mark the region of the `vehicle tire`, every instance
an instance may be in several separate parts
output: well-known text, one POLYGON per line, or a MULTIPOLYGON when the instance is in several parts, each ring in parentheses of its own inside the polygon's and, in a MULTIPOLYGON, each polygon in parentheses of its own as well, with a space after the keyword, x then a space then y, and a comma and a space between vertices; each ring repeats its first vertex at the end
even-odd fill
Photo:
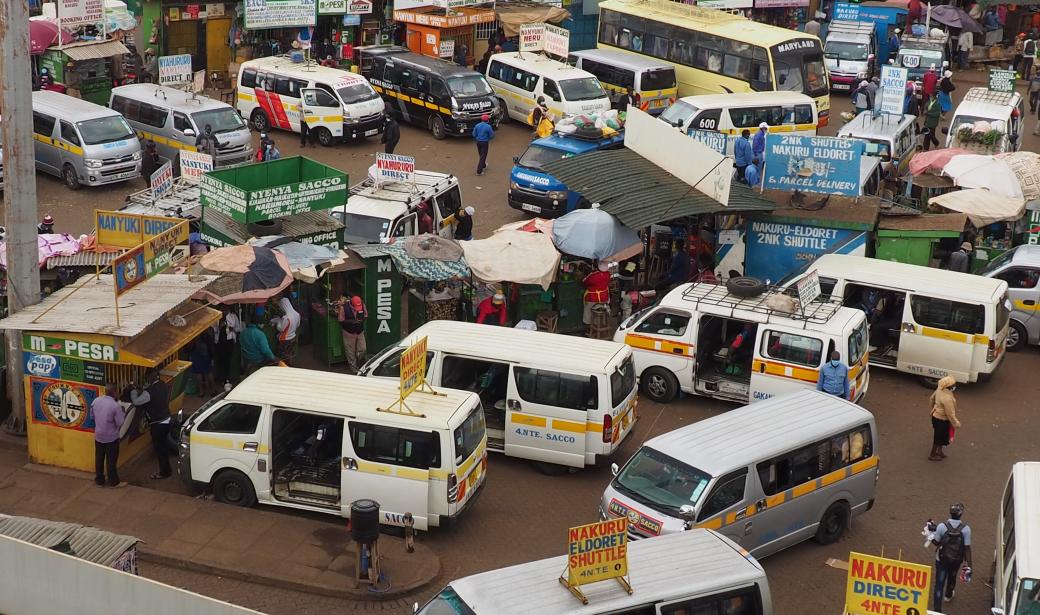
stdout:
POLYGON ((551 476, 557 476, 565 474, 569 471, 569 467, 557 464, 539 461, 532 461, 533 465, 538 472, 544 475, 551 476))
POLYGON ((651 367, 644 371, 639 380, 642 392, 653 401, 659 403, 668 403, 674 399, 677 394, 679 387, 676 377, 671 371, 664 368, 656 367, 651 367))
POLYGON ((256 501, 255 491, 251 482, 246 475, 237 470, 227 469, 219 473, 212 482, 212 490, 216 499, 222 503, 245 507, 252 506, 256 501))
POLYGON ((270 122, 265 112, 260 109, 255 109, 251 115, 250 123, 254 129, 260 132, 267 132, 270 128, 270 122))
POLYGON ((1006 344, 1006 350, 1010 352, 1016 352, 1025 347, 1028 343, 1028 334, 1024 326, 1012 319, 1008 332, 1006 344))
POLYGON ((502 113, 499 124, 502 125, 509 123, 511 119, 509 115, 508 109, 504 100, 500 98, 497 99, 499 107, 502 111, 502 113))
POLYGON ((844 533, 851 519, 851 511, 847 502, 839 501, 830 505, 821 518, 814 540, 820 544, 825 545, 832 544, 838 541, 844 533))
POLYGON ((438 115, 434 115, 429 121, 429 128, 434 138, 438 140, 444 139, 447 135, 446 127, 443 119, 438 115))
POLYGON ((247 232, 256 237, 261 237, 273 235, 281 235, 283 232, 283 221, 279 219, 254 222, 247 225, 247 232))
POLYGON ((748 276, 739 276, 729 278, 726 283, 726 287, 729 293, 737 297, 748 298, 759 296, 765 291, 766 287, 764 282, 756 278, 748 276))
POLYGON ((330 147, 334 145, 334 138, 332 134, 328 129, 324 127, 317 128, 317 139, 320 144, 324 147, 330 147))
POLYGON ((938 378, 929 377, 927 376, 918 376, 918 383, 927 388, 933 389, 937 388, 939 380, 938 378))
POLYGON ((72 190, 78 190, 81 186, 74 167, 70 164, 63 165, 62 174, 62 178, 66 187, 72 190))

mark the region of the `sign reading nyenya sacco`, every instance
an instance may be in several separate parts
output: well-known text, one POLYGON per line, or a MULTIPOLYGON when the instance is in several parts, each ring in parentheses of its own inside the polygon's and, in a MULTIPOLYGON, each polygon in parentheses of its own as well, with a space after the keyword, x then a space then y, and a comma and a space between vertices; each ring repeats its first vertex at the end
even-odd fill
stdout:
POLYGON ((240 223, 258 222, 341 206, 345 203, 348 183, 347 175, 335 169, 301 157, 292 157, 255 165, 218 170, 204 174, 200 186, 204 220, 207 209, 217 211, 240 223))
POLYGON ((863 140, 831 137, 784 135, 770 135, 766 144, 764 188, 791 191, 795 190, 852 196, 858 195, 860 182, 860 162, 864 149, 863 140))

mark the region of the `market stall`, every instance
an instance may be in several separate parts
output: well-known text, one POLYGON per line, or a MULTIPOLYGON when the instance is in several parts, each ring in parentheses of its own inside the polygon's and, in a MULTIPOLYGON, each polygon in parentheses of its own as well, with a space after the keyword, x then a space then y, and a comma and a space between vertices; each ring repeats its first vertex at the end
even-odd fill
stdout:
MULTIPOLYGON (((114 302, 115 277, 108 275, 86 278, 82 283, 66 287, 0 322, 0 329, 22 330, 22 359, 25 365, 24 389, 29 453, 31 462, 86 471, 94 470, 93 418, 88 409, 92 401, 103 393, 105 384, 116 384, 121 391, 134 382, 142 382, 148 369, 157 369, 170 392, 170 411, 177 411, 183 402, 184 380, 191 363, 178 359, 178 352, 220 318, 220 312, 188 300, 211 283, 214 277, 169 274, 152 276, 146 282, 128 287, 121 281, 122 293, 114 302)), ((122 465, 150 445, 148 431, 138 419, 128 426, 119 458, 122 465)))
POLYGON ((933 198, 930 204, 933 208, 966 214, 978 233, 969 239, 974 248, 972 267, 972 271, 984 268, 993 258, 1014 246, 1015 224, 1024 217, 1026 209, 1025 199, 1018 197, 1010 197, 982 188, 974 188, 950 192, 933 198))
POLYGON ((49 48, 37 60, 39 68, 47 70, 51 79, 65 88, 65 93, 107 107, 114 80, 121 80, 127 71, 124 63, 129 61, 131 51, 119 40, 100 40, 76 42, 49 48))
POLYGON ((969 227, 967 214, 959 213, 949 214, 924 214, 917 216, 882 216, 878 223, 875 245, 875 257, 879 259, 932 267, 940 267, 949 253, 956 250, 961 244, 964 233, 969 227))

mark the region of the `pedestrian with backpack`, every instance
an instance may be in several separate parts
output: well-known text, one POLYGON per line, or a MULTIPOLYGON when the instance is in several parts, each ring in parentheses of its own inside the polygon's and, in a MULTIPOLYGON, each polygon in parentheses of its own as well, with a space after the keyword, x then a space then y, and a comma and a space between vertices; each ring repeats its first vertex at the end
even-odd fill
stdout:
POLYGON ((961 502, 950 506, 950 518, 938 524, 932 537, 932 543, 937 547, 935 565, 936 570, 933 597, 933 608, 939 610, 943 602, 949 602, 954 599, 956 582, 959 574, 963 574, 965 582, 970 582, 972 566, 971 539, 971 528, 962 521, 964 506, 961 502), (964 563, 963 573, 961 567, 964 563))

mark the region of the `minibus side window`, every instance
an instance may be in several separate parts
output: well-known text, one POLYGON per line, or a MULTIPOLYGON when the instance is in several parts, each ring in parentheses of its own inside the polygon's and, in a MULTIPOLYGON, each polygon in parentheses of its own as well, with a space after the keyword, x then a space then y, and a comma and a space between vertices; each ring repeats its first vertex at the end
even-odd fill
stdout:
POLYGON ((55 118, 50 117, 38 112, 33 112, 33 132, 42 136, 50 137, 53 132, 54 126, 56 122, 55 118))
MULTIPOLYGON (((175 112, 173 115, 174 129, 182 133, 183 133, 187 130, 195 130, 187 116, 181 113, 175 112)), ((205 126, 199 128, 204 130, 205 126)))
POLYGON ((255 69, 247 68, 242 71, 241 78, 241 87, 255 88, 257 81, 257 73, 255 69))
POLYGON ((60 124, 61 138, 66 141, 75 145, 80 145, 80 141, 79 136, 71 123, 65 121, 61 121, 60 124))
POLYGON ((546 78, 543 84, 543 92, 546 97, 554 101, 561 101, 562 99, 556 82, 546 78))
POLYGON ((756 468, 765 494, 771 496, 872 456, 871 432, 869 425, 864 425, 822 441, 804 446, 768 461, 757 464, 756 468))
POLYGON ((127 99, 118 95, 113 97, 110 104, 110 108, 115 111, 116 111, 125 117, 129 119, 126 112, 127 104, 127 99))
POLYGON ((219 408, 206 418, 198 427, 196 431, 218 433, 249 434, 255 433, 261 414, 261 406, 238 403, 229 403, 219 408))
POLYGON ((286 77, 278 77, 275 82, 274 90, 277 94, 282 95, 293 96, 293 93, 290 79, 286 77))
POLYGON ((448 90, 444 81, 439 77, 435 77, 430 80, 430 94, 437 100, 446 100, 449 96, 448 90))
POLYGON ((512 68, 498 61, 492 61, 488 70, 488 76, 499 81, 508 83, 512 68))
POLYGON ((165 126, 168 114, 168 110, 146 103, 141 103, 140 108, 140 122, 154 127, 161 128, 165 126))
POLYGON ((657 335, 682 336, 686 331, 691 318, 689 314, 682 314, 666 310, 661 310, 649 316, 640 323, 636 329, 636 333, 645 333, 657 335))
POLYGON ((685 599, 661 605, 659 609, 660 615, 758 615, 762 613, 759 594, 756 586, 749 587, 712 596, 685 599))
POLYGON ((911 295, 910 300, 913 318, 919 325, 971 334, 982 334, 985 330, 985 311, 983 306, 925 296, 911 295))
POLYGON ((812 106, 807 104, 803 105, 795 105, 795 124, 813 124, 813 119, 812 106))
POLYGON ((1008 487, 1003 506, 1003 534, 1002 538, 1003 550, 1003 560, 1005 564, 1013 559, 1015 550, 1015 525, 1013 481, 1010 481, 1008 487))
POLYGON ((364 460, 380 463, 423 469, 440 466, 440 439, 437 433, 412 430, 352 421, 349 424, 350 437, 355 453, 364 460))
POLYGON ((697 520, 705 520, 743 500, 747 479, 747 468, 742 469, 720 478, 717 484, 709 495, 697 520))
POLYGON ((581 376, 551 371, 521 367, 514 368, 517 391, 520 397, 527 402, 584 411, 598 407, 598 381, 596 376, 581 376))
POLYGON ((818 367, 821 363, 823 344, 821 340, 806 336, 783 332, 767 330, 763 345, 762 352, 765 356, 787 362, 813 367, 818 367))

